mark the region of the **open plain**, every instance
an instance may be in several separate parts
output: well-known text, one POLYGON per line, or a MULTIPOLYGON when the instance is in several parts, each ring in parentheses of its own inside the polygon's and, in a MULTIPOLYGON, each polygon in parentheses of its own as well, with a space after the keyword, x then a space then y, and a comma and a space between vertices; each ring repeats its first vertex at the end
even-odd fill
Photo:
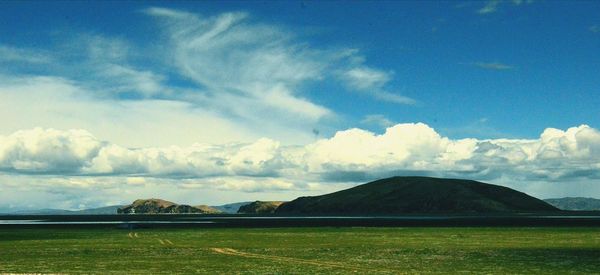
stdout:
POLYGON ((600 271, 600 227, 392 227, 386 228, 374 227, 208 228, 153 228, 132 230, 112 228, 84 228, 28 228, 17 230, 10 228, 0 228, 0 273, 116 273, 145 274, 164 273, 249 274, 315 273, 340 274, 356 273, 365 274, 393 274, 454 273, 465 272, 503 274, 509 273, 534 274, 596 273, 600 271))

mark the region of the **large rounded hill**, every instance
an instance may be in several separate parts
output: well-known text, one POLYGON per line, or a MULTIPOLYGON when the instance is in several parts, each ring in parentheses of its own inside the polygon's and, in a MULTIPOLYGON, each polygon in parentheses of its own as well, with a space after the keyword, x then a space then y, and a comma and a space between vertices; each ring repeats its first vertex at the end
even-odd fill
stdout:
POLYGON ((415 213, 488 213, 519 212, 537 212, 554 211, 559 210, 543 201, 518 191, 505 187, 469 180, 432 178, 428 177, 393 177, 375 181, 337 192, 319 196, 301 197, 289 202, 284 203, 277 208, 275 213, 280 214, 340 215, 394 215, 415 213))

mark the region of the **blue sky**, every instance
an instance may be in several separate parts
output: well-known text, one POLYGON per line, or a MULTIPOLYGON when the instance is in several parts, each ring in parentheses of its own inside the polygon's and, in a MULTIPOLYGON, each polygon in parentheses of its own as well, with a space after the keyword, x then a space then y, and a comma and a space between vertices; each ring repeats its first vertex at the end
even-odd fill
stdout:
MULTIPOLYGON (((141 193, 152 197, 175 185, 169 199, 193 203, 184 188, 209 189, 220 194, 203 198, 203 203, 217 203, 240 199, 288 199, 300 194, 319 194, 383 176, 405 174, 466 177, 505 185, 540 196, 581 195, 600 190, 594 183, 600 178, 600 164, 594 154, 600 149, 600 12, 599 1, 522 1, 433 2, 429 1, 353 2, 250 1, 232 2, 0 2, 0 175, 15 194, 51 198, 57 207, 76 208, 126 202, 141 193), (91 193, 100 191, 116 198, 109 202, 91 193), (131 193, 112 194, 123 188, 131 193), (57 182, 49 187, 44 181, 57 182)), ((36 207, 12 201, 0 208, 36 207)))
MULTIPOLYGON (((600 5, 595 1, 571 3, 567 2, 498 3, 494 11, 479 14, 488 2, 420 2, 398 1, 375 3, 326 3, 290 1, 280 3, 269 2, 229 2, 222 4, 213 2, 139 3, 71 3, 17 2, 3 3, 1 14, 4 22, 0 27, 1 43, 15 47, 46 48, 58 47, 62 40, 84 34, 122 38, 146 51, 156 44, 160 33, 157 24, 141 11, 149 6, 168 7, 210 16, 233 11, 248 12, 251 22, 271 24, 292 32, 298 41, 320 49, 351 48, 359 49, 369 65, 390 74, 391 78, 385 87, 391 92, 413 98, 418 104, 399 106, 359 96, 347 96, 342 87, 325 81, 316 81, 304 89, 305 96, 343 115, 340 125, 354 127, 362 117, 374 113, 383 115, 395 122, 425 122, 451 137, 535 137, 546 127, 564 128, 585 123, 597 127, 600 116, 600 97, 595 96, 600 88, 599 63, 600 34, 597 30, 600 5), (496 63, 511 67, 503 70, 476 66, 496 63)), ((155 69, 161 65, 141 57, 139 63, 155 69)), ((177 78, 169 81, 179 85, 177 78)))

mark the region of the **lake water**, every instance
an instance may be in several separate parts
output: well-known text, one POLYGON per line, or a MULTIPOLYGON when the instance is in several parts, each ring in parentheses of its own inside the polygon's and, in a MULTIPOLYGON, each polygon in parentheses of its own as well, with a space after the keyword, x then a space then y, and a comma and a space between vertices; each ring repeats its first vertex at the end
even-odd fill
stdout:
POLYGON ((101 227, 114 226, 122 228, 143 227, 281 227, 326 226, 342 227, 349 226, 393 226, 397 227, 408 226, 600 226, 600 215, 580 214, 565 213, 556 215, 537 215, 533 214, 519 215, 458 215, 444 216, 440 215, 430 216, 292 216, 273 216, 207 215, 89 215, 70 215, 0 216, 0 226, 10 226, 14 227, 23 226, 97 226, 101 227))

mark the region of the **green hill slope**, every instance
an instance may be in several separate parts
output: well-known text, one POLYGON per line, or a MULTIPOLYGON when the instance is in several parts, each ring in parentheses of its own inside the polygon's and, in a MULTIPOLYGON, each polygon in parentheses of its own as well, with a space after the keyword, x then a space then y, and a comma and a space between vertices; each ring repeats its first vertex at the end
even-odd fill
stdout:
POLYGON ((284 203, 276 209, 275 213, 282 214, 371 215, 391 215, 413 213, 483 213, 506 212, 541 211, 554 211, 558 209, 538 199, 521 192, 505 187, 468 180, 431 178, 427 177, 394 177, 375 181, 337 192, 319 196, 307 197, 301 197, 290 202, 284 203))

